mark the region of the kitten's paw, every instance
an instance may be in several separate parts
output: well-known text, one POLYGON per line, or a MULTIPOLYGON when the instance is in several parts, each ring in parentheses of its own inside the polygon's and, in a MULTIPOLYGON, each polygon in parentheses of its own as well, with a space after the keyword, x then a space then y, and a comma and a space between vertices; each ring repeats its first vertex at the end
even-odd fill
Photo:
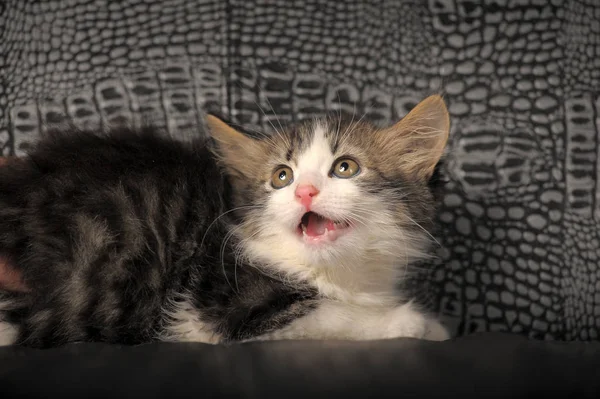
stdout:
POLYGON ((382 329, 382 338, 397 338, 401 337, 422 338, 425 336, 428 331, 428 321, 424 315, 416 311, 408 304, 390 310, 385 316, 386 323, 384 329, 382 329))
POLYGON ((426 332, 422 339, 433 341, 443 341, 447 340, 451 338, 450 334, 446 327, 437 320, 433 319, 428 319, 426 326, 426 332))
POLYGON ((0 321, 0 346, 9 346, 14 344, 17 339, 18 334, 18 330, 16 326, 7 322, 0 321))

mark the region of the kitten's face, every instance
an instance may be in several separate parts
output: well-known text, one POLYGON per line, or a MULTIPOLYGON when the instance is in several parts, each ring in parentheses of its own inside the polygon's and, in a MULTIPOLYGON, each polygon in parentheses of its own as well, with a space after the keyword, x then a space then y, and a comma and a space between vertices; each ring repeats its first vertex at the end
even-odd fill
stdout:
POLYGON ((359 263, 387 257, 409 260, 422 253, 428 240, 434 209, 433 198, 427 183, 443 151, 448 133, 448 118, 442 99, 433 97, 422 103, 399 123, 387 129, 379 130, 366 123, 332 117, 304 124, 258 140, 249 138, 216 120, 210 120, 212 133, 219 143, 220 155, 233 182, 235 201, 243 220, 240 229, 247 251, 270 262, 309 267, 351 266, 359 263))

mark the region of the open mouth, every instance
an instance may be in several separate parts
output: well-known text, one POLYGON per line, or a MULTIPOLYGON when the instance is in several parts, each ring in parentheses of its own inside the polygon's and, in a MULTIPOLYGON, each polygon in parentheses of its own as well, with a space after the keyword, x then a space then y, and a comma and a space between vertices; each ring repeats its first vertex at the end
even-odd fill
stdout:
POLYGON ((326 241, 333 241, 345 233, 350 228, 350 224, 346 221, 338 221, 329 219, 312 211, 304 214, 297 228, 298 234, 307 242, 316 243, 326 241))

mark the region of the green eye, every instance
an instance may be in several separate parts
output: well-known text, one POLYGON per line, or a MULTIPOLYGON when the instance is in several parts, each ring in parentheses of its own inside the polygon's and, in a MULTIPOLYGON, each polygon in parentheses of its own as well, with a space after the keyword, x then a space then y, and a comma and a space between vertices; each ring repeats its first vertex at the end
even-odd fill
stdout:
POLYGON ((272 187, 276 189, 280 189, 285 187, 290 184, 293 180, 293 173, 292 169, 286 166, 282 166, 277 168, 274 172, 271 178, 271 183, 272 187))
POLYGON ((340 158, 334 163, 333 168, 331 174, 339 178, 350 178, 356 176, 360 172, 360 168, 357 162, 352 159, 348 158, 340 158))

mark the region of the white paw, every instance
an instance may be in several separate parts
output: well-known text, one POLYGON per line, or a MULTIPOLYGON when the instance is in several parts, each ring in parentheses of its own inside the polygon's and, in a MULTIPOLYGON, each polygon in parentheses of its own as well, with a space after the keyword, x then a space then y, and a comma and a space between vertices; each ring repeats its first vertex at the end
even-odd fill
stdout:
POLYGON ((427 332, 428 321, 423 314, 417 312, 408 304, 393 309, 385 314, 381 338, 395 338, 402 337, 423 338, 427 332))
POLYGON ((17 338, 18 334, 18 328, 13 325, 9 323, 0 321, 0 346, 8 346, 14 344, 17 338))
POLYGON ((450 335, 447 329, 437 320, 430 318, 414 309, 409 303, 391 310, 385 314, 381 338, 387 338, 408 337, 428 340, 433 341, 443 341, 449 339, 450 335))
POLYGON ((451 338, 450 334, 446 327, 445 327, 438 321, 434 319, 429 319, 427 322, 427 330, 423 338, 426 340, 435 341, 443 341, 447 340, 451 338))

